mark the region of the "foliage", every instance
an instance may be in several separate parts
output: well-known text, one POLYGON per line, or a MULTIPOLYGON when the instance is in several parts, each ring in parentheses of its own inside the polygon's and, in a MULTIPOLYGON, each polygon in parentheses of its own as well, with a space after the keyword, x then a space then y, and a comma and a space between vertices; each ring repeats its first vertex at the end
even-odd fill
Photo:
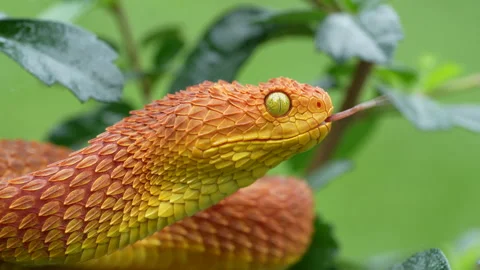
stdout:
POLYGON ((74 26, 58 22, 39 20, 6 18, 0 19, 0 50, 23 66, 28 71, 48 85, 58 82, 70 89, 82 102, 92 98, 101 101, 117 101, 121 97, 123 85, 123 78, 119 70, 112 62, 116 59, 117 55, 112 49, 90 32, 84 30, 74 26))
MULTIPOLYGON (((384 95, 393 106, 367 112, 353 118, 350 127, 339 134, 339 140, 327 146, 334 150, 334 156, 325 162, 313 163, 318 148, 298 155, 274 169, 275 173, 298 175, 307 179, 315 191, 354 167, 348 157, 354 154, 376 129, 378 120, 388 111, 396 110, 415 127, 427 131, 443 130, 459 127, 475 132, 480 132, 480 104, 442 104, 434 98, 443 94, 451 94, 480 85, 480 74, 463 75, 460 67, 451 63, 439 65, 434 57, 428 55, 422 58, 418 67, 407 67, 396 64, 394 58, 397 45, 404 37, 400 19, 395 10, 388 4, 378 0, 311 0, 311 9, 274 11, 261 6, 248 6, 234 7, 214 17, 198 42, 186 52, 186 57, 180 58, 187 47, 180 28, 172 25, 160 25, 140 39, 143 48, 153 48, 154 52, 148 68, 142 67, 128 27, 128 19, 119 0, 59 1, 36 18, 27 19, 11 18, 0 12, 0 50, 45 84, 60 83, 68 89, 82 102, 91 98, 97 101, 95 110, 66 118, 48 133, 47 139, 53 143, 78 148, 109 126, 128 114, 132 107, 122 100, 122 89, 126 80, 140 81, 140 93, 147 102, 153 86, 168 77, 174 77, 165 93, 173 93, 204 80, 234 80, 244 65, 256 50, 267 42, 282 42, 282 38, 308 37, 317 51, 330 57, 330 64, 321 77, 311 79, 329 91, 340 93, 345 103, 355 95, 372 97, 384 95), (95 36, 92 32, 73 25, 76 19, 93 9, 105 9, 120 22, 119 28, 125 44, 118 45, 95 36), (128 65, 114 64, 120 54, 130 60, 128 65), (174 63, 179 58, 182 63, 177 70, 174 63)), ((336 239, 332 227, 318 214, 315 220, 315 231, 310 248, 304 257, 291 269, 352 269, 351 264, 337 258, 341 245, 336 239)), ((415 254, 403 263, 389 262, 393 269, 451 269, 444 253, 437 248, 415 254)), ((473 257, 449 252, 454 265, 464 265, 467 260, 470 264, 473 257)), ((354 269, 364 269, 355 265, 354 269)), ((361 98, 355 98, 357 104, 361 98)))
POLYGON ((319 216, 317 216, 314 221, 314 227, 315 231, 312 237, 312 243, 306 253, 303 257, 301 261, 291 267, 292 270, 311 269, 335 269, 336 259, 338 251, 338 244, 333 236, 332 229, 330 225, 323 222, 319 216))
POLYGON ((208 30, 192 52, 190 53, 168 91, 172 93, 191 85, 197 84, 205 80, 216 81, 220 79, 228 81, 233 80, 243 64, 252 54, 257 47, 263 43, 282 36, 309 35, 313 35, 312 29, 305 22, 279 23, 275 23, 275 15, 270 11, 263 8, 255 7, 241 7, 221 15, 220 19, 210 26, 208 30))
POLYGON ((403 262, 395 265, 390 270, 417 270, 426 269, 447 270, 451 270, 449 263, 442 251, 438 249, 432 249, 417 253, 413 255, 403 262))
POLYGON ((399 19, 395 11, 389 5, 381 5, 371 9, 366 9, 354 15, 346 12, 337 12, 329 15, 321 22, 317 28, 315 39, 316 45, 319 50, 328 54, 338 62, 343 62, 353 57, 358 57, 363 60, 380 64, 388 63, 392 58, 396 47, 398 43, 403 37, 402 31, 399 19))
POLYGON ((86 146, 87 141, 93 137, 103 132, 105 128, 112 125, 129 115, 129 112, 133 110, 133 107, 124 102, 102 104, 92 111, 87 113, 75 116, 56 126, 48 135, 48 141, 58 145, 69 147, 73 149, 79 149, 86 146))

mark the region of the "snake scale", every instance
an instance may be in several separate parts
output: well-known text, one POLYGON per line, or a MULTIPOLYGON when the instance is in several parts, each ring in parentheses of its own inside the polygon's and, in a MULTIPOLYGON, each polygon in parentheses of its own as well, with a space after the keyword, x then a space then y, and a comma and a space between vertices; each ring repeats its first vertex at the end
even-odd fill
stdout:
POLYGON ((236 82, 204 82, 150 103, 110 127, 89 142, 88 146, 74 152, 51 144, 10 140, 0 141, 0 260, 8 267, 25 267, 42 266, 53 269, 284 269, 298 260, 308 247, 313 229, 313 199, 311 191, 305 182, 291 177, 265 176, 268 171, 283 161, 320 143, 330 131, 331 123, 324 120, 334 111, 330 96, 322 89, 287 78, 281 77, 256 85, 243 85, 236 82))

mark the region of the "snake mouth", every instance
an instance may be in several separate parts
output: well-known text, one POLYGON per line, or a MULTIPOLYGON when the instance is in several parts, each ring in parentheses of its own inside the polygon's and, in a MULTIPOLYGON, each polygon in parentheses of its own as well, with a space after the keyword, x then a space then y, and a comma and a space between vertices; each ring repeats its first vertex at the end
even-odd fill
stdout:
MULTIPOLYGON (((227 142, 215 143, 212 144, 211 147, 220 148, 227 145, 232 145, 236 143, 276 143, 284 141, 288 141, 305 134, 310 133, 315 130, 321 131, 321 130, 324 126, 327 130, 327 133, 329 133, 331 129, 331 122, 325 121, 325 120, 320 123, 320 124, 306 130, 295 135, 287 137, 279 138, 256 138, 249 140, 232 140, 227 142)), ((320 133, 319 137, 323 137, 325 136, 320 133)), ((315 138, 316 141, 319 138, 315 138)))
POLYGON ((327 129, 327 133, 329 133, 331 130, 331 122, 324 121, 323 122, 322 121, 318 127, 316 127, 320 130, 323 128, 321 127, 325 127, 327 129))
POLYGON ((322 130, 324 127, 327 131, 327 135, 331 130, 331 127, 332 123, 325 120, 319 124, 295 135, 293 136, 281 138, 277 138, 273 139, 272 138, 268 139, 256 139, 253 141, 268 142, 278 142, 291 140, 295 138, 311 132, 315 130, 321 131, 320 132, 320 134, 318 138, 313 138, 311 139, 316 140, 319 138, 322 138, 326 135, 322 135, 322 130))

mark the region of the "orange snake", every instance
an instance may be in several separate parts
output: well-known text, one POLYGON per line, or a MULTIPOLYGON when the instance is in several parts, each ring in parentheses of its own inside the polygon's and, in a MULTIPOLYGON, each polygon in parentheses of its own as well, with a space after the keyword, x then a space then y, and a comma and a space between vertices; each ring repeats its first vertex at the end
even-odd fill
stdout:
POLYGON ((90 141, 88 146, 75 152, 49 144, 8 140, 0 141, 0 258, 8 268, 35 265, 47 265, 48 269, 72 269, 76 268, 99 269, 283 269, 299 260, 308 247, 313 229, 313 200, 312 193, 306 183, 295 178, 264 176, 268 171, 283 161, 318 144, 329 133, 331 122, 323 122, 334 110, 329 96, 323 89, 286 78, 276 78, 257 86, 223 82, 205 82, 155 101, 120 121, 90 141))

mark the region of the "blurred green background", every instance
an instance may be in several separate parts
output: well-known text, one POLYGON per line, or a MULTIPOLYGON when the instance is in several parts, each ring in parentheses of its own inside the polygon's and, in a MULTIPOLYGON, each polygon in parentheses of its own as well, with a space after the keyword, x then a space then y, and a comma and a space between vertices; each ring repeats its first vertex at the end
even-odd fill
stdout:
MULTIPOLYGON (((335 181, 317 195, 317 208, 327 221, 334 224, 334 231, 341 244, 342 256, 358 260, 380 253, 398 250, 412 252, 440 245, 454 240, 467 230, 480 226, 480 183, 478 175, 480 148, 480 136, 463 130, 451 130, 443 132, 420 132, 400 116, 390 115, 382 119, 380 126, 358 152, 352 157, 355 163, 355 170, 335 181)), ((455 62, 461 65, 466 73, 480 71, 480 57, 478 51, 480 36, 478 13, 480 0, 451 1, 447 0, 403 0, 391 2, 401 17, 406 37, 401 43, 396 56, 397 62, 415 66, 422 55, 429 53, 437 57, 443 62, 455 62)), ((67 116, 91 109, 94 102, 81 104, 64 88, 57 86, 50 88, 46 87, 4 55, 0 55, 0 80, 2 87, 0 94, 0 113, 1 119, 0 138, 17 138, 41 141, 52 127, 67 116)), ((193 46, 208 25, 222 12, 239 4, 254 4, 277 9, 300 8, 308 6, 305 2, 298 0, 216 1, 212 0, 194 1, 188 0, 166 1, 143 0, 139 1, 124 1, 136 37, 140 38, 154 28, 172 24, 181 26, 189 45, 193 46)), ((320 74, 327 61, 326 57, 315 51, 311 40, 304 38, 282 40, 261 47, 243 69, 238 79, 241 83, 256 83, 278 76, 287 76, 303 82, 311 82, 320 74)), ((77 23, 91 31, 114 40, 120 41, 116 26, 107 12, 97 9, 81 17, 77 23)), ((15 17, 33 17, 55 2, 50 0, 1 1, 0 11, 15 17)), ((446 101, 480 103, 480 91, 472 91, 449 97, 446 101)), ((130 82, 125 89, 126 95, 140 106, 136 85, 130 82)), ((166 83, 157 86, 157 98, 166 83)), ((150 52, 144 51, 141 56, 147 61, 150 52)))

